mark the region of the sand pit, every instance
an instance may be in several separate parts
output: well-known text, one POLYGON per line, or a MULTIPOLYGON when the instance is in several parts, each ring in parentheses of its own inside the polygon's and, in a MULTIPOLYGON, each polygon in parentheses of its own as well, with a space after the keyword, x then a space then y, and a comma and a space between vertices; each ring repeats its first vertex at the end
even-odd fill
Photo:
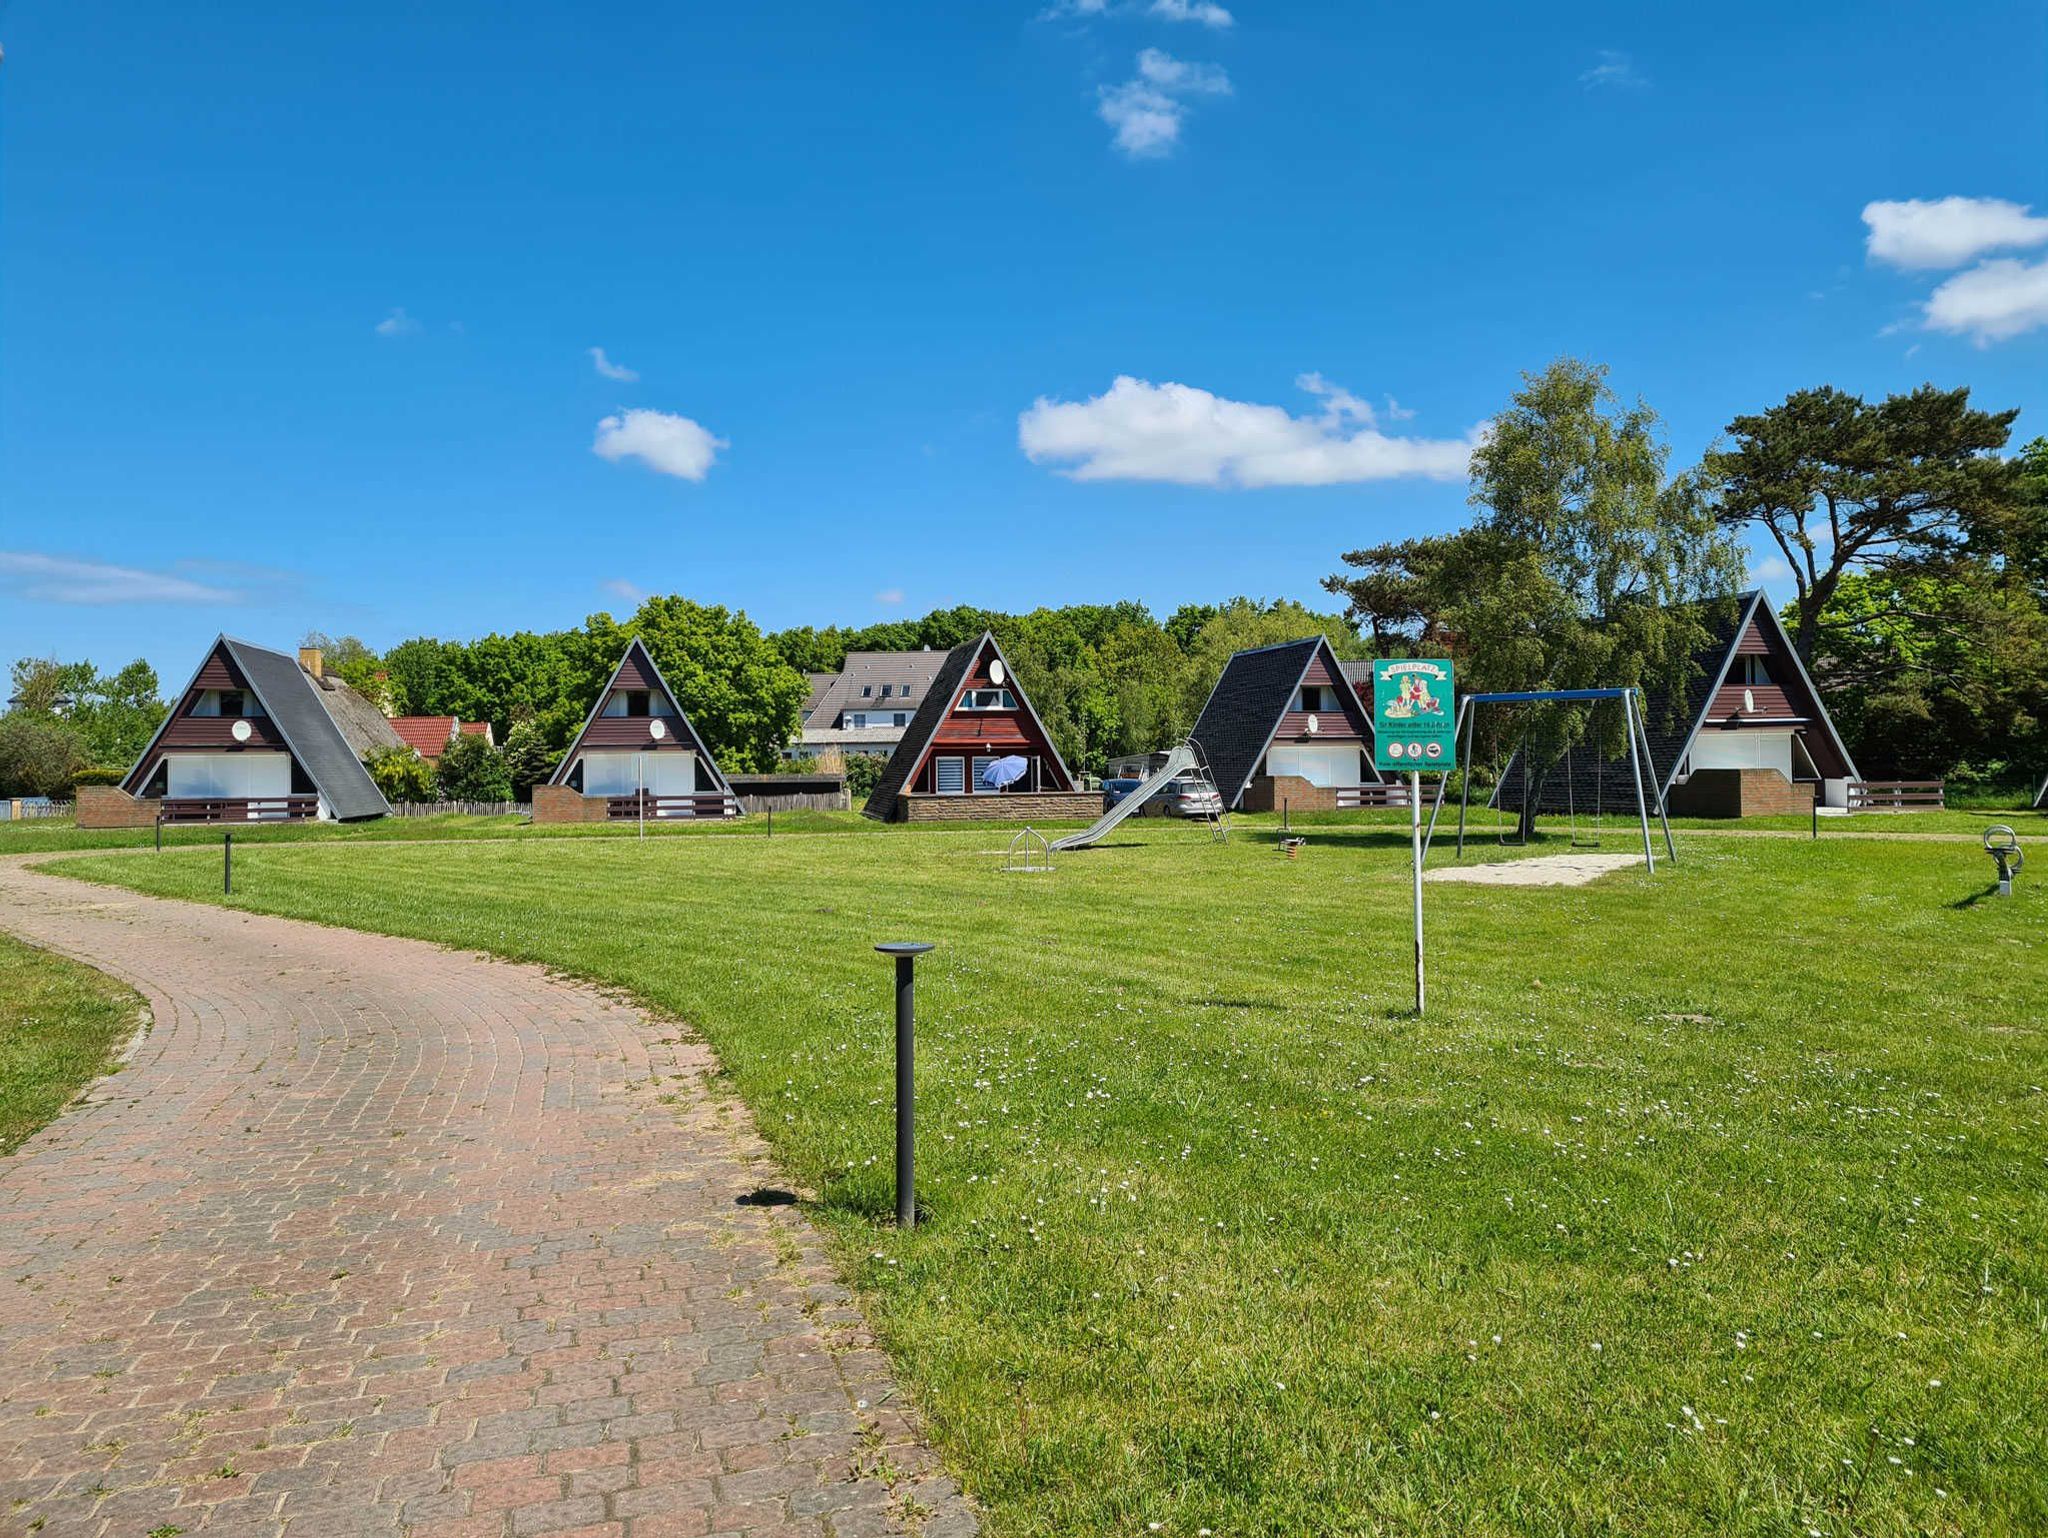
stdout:
POLYGON ((1425 871, 1424 880, 1511 886, 1582 886, 1617 870, 1644 863, 1641 853, 1574 853, 1530 858, 1476 866, 1449 867, 1425 871))

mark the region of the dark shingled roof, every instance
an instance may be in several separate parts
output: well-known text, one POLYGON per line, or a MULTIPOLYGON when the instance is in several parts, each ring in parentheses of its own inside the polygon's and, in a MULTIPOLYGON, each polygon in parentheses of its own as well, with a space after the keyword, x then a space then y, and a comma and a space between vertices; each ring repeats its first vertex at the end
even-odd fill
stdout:
MULTIPOLYGON (((1733 649, 1754 615, 1775 617, 1762 590, 1749 590, 1728 603, 1708 604, 1700 615, 1711 639, 1694 656, 1692 677, 1681 690, 1649 689, 1641 703, 1650 759, 1645 769, 1644 794, 1653 810, 1658 793, 1667 789, 1732 658, 1733 649)), ((1593 746, 1581 742, 1530 787, 1539 813, 1585 812, 1595 807, 1635 809, 1635 786, 1628 756, 1606 761, 1593 746)), ((1518 812, 1522 804, 1521 767, 1518 753, 1509 756, 1489 804, 1518 812)), ((1833 726, 1824 716, 1814 726, 1833 734, 1833 726)))
POLYGON ((295 657, 223 636, 221 642, 285 739, 288 747, 337 820, 346 821, 388 815, 390 808, 324 702, 321 690, 295 657))
POLYGON ((954 702, 970 666, 989 634, 952 649, 937 669, 915 713, 862 810, 865 816, 886 822, 892 820, 900 794, 954 702))
MULTIPOLYGON (((1236 809, 1316 652, 1323 649, 1333 676, 1348 677, 1326 638, 1318 636, 1233 654, 1217 682, 1191 735, 1203 754, 1227 810, 1236 809)), ((1370 743, 1369 721, 1364 734, 1370 743)))

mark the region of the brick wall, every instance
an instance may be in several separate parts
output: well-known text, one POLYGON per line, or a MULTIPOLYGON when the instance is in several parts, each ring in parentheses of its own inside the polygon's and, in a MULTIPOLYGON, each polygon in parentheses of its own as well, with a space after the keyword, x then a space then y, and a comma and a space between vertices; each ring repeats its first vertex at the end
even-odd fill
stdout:
POLYGON ((587 797, 568 786, 536 785, 533 792, 533 821, 537 824, 600 822, 607 821, 607 797, 587 797))
POLYGON ((1289 811, 1332 811, 1338 809, 1335 788, 1317 787, 1301 776, 1254 776, 1246 788, 1239 809, 1246 812, 1278 812, 1284 797, 1289 811))
POLYGON ((1810 815, 1816 786, 1809 782, 1793 783, 1775 769, 1697 769, 1685 783, 1671 786, 1666 807, 1672 815, 1700 817, 1731 818, 1774 815, 1810 815))
POLYGON ((1098 792, 1023 792, 981 795, 942 795, 923 793, 904 793, 898 797, 899 820, 910 822, 1076 820, 1092 822, 1102 814, 1102 795, 1098 792))
POLYGON ((76 822, 80 828, 101 829, 153 828, 160 806, 158 799, 138 799, 116 786, 80 786, 77 791, 76 822))

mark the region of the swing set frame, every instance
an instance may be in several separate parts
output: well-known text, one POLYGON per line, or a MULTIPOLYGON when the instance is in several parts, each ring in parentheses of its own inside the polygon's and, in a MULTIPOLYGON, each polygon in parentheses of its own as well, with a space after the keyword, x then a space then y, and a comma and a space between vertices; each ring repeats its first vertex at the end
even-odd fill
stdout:
MULTIPOLYGON (((1585 689, 1471 693, 1461 697, 1453 738, 1463 746, 1458 762, 1464 765, 1458 819, 1457 851, 1463 857, 1469 800, 1472 744, 1476 722, 1476 705, 1620 700, 1627 729, 1628 750, 1647 869, 1654 875, 1656 862, 1650 826, 1650 805, 1653 800, 1670 863, 1676 864, 1675 846, 1666 814, 1665 797, 1657 781, 1636 688, 1597 688, 1585 689)), ((1425 860, 1444 800, 1447 775, 1439 777, 1423 846, 1425 860)), ((1522 746, 1525 780, 1527 774, 1526 741, 1522 746)))

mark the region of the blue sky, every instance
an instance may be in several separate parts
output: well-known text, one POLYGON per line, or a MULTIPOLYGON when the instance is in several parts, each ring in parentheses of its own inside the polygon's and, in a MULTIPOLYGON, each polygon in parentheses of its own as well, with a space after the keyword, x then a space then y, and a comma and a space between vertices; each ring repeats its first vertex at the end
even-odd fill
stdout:
POLYGON ((2022 434, 2048 433, 2048 25, 2039 6, 1446 7, 1183 0, 868 5, 138 4, 14 0, 0 32, 0 656, 150 657, 173 685, 216 629, 287 645, 311 627, 371 640, 563 626, 657 590, 743 607, 764 625, 860 623, 961 601, 1008 609, 1135 596, 1158 609, 1240 593, 1311 598, 1341 549, 1463 520, 1462 444, 1529 370, 1566 351, 1601 361, 1667 417, 1676 465, 1692 460, 1731 416, 1823 381, 1875 396, 1930 380, 2024 409, 2022 434))

